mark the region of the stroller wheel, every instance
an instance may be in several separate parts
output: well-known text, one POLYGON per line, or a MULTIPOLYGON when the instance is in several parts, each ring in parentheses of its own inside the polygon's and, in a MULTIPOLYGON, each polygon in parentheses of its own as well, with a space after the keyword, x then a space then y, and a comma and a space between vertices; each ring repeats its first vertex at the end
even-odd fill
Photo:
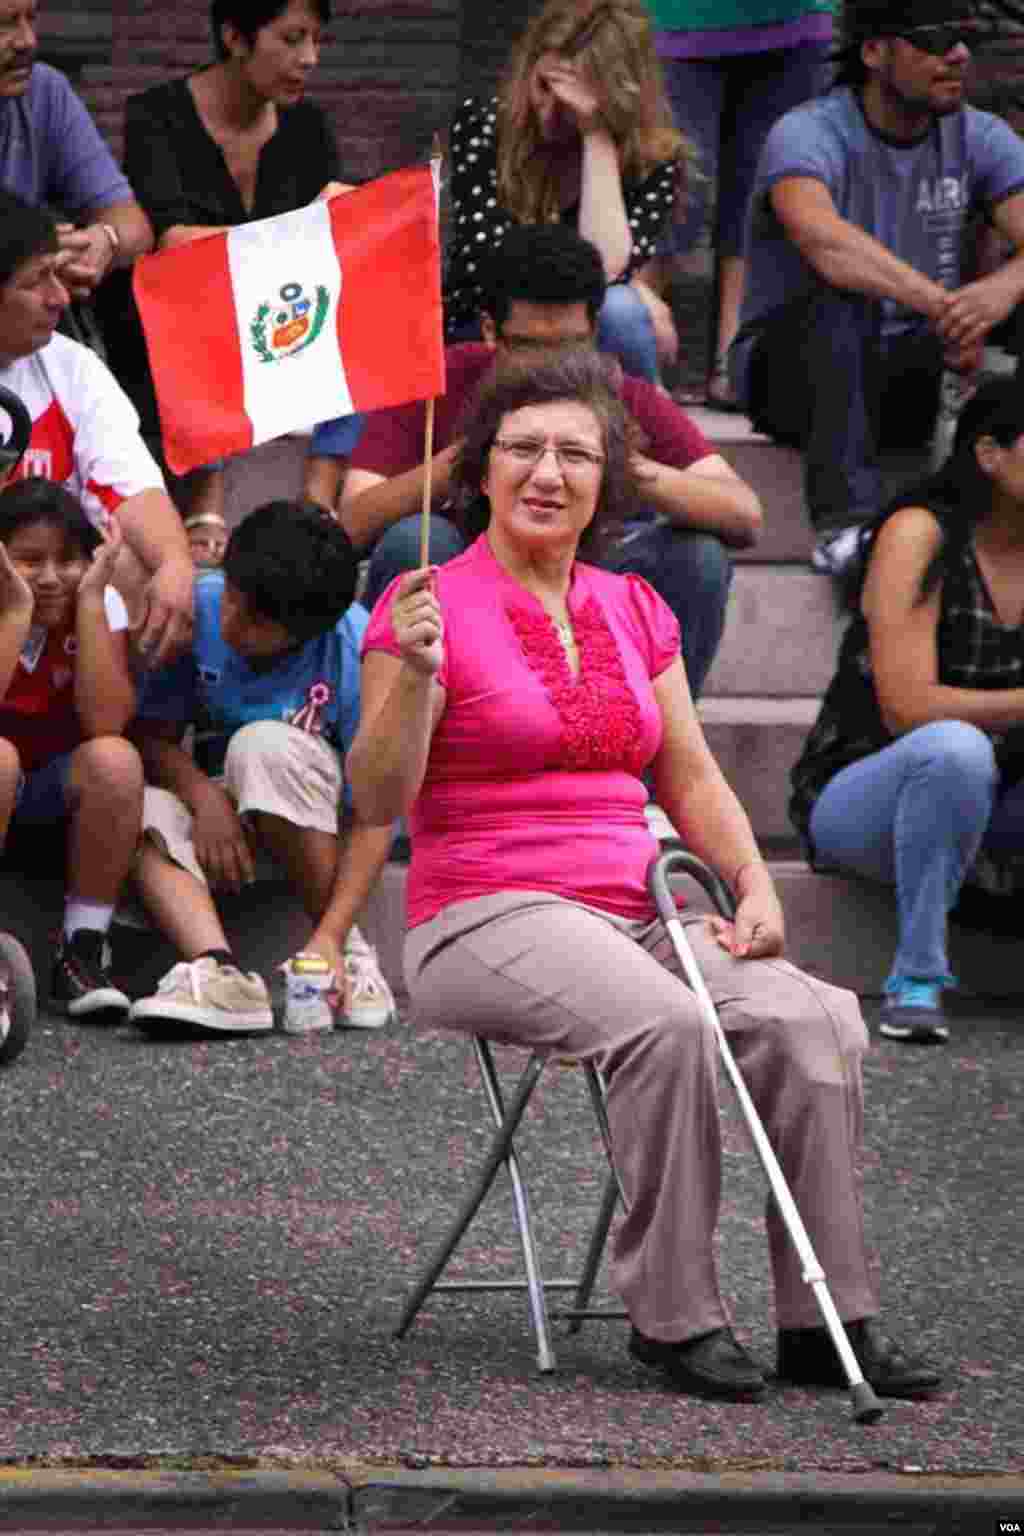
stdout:
POLYGON ((21 944, 8 933, 0 933, 0 1068, 8 1066, 20 1055, 27 1042, 37 1011, 35 978, 29 958, 21 944))

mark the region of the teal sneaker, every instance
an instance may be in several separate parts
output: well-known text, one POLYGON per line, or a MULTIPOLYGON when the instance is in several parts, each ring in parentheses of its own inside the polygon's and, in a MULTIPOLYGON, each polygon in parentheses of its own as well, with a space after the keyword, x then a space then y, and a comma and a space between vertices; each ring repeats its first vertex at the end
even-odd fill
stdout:
POLYGON ((902 978, 888 986, 881 1008, 879 1031, 883 1037, 908 1043, 931 1044, 945 1043, 949 1037, 949 1028, 945 1021, 941 999, 942 981, 925 981, 902 978))

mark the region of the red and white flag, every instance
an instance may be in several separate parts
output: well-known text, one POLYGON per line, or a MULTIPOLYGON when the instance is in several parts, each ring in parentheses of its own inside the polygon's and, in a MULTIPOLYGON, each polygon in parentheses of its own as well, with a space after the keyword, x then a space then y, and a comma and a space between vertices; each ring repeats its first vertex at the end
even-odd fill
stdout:
POLYGON ((137 260, 133 286, 146 337, 159 408, 167 463, 178 474, 326 419, 444 394, 445 385, 437 195, 433 170, 428 166, 398 171, 355 190, 270 219, 255 221, 137 260))

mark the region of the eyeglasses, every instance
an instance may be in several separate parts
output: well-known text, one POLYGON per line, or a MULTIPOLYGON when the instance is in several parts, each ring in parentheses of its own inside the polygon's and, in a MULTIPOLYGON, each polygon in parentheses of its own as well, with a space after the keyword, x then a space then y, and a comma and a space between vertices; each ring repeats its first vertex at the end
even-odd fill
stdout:
POLYGON ((529 468, 534 468, 548 451, 552 452, 560 469, 567 475, 581 475, 601 467, 604 462, 604 454, 581 444, 529 438, 495 438, 493 445, 507 455, 512 461, 529 468))
POLYGON ((919 50, 935 56, 944 56, 961 43, 969 49, 977 49, 987 36, 986 31, 976 23, 969 21, 952 23, 941 23, 925 25, 894 34, 919 50))

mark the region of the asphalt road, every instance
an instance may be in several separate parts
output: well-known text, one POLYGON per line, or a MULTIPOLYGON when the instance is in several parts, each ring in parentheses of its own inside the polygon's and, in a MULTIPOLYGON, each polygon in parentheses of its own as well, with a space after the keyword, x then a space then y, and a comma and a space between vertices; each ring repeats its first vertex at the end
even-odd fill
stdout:
MULTIPOLYGON (((126 1029, 109 1032, 43 1017, 21 1062, 0 1077, 3 1312, 0 1360, 0 1460, 33 1459, 46 1466, 93 1459, 247 1457, 263 1462, 350 1457, 382 1467, 608 1467, 853 1472, 988 1474, 1021 1469, 1024 1382, 1021 1090, 1024 1077, 1024 1031, 1020 1018, 979 1011, 959 1018, 948 1049, 917 1050, 878 1042, 867 1062, 865 1204, 869 1243, 879 1255, 886 1326, 951 1367, 950 1389, 930 1404, 892 1404, 878 1427, 854 1427, 844 1393, 776 1391, 761 1405, 714 1405, 668 1395, 628 1362, 623 1324, 590 1323, 576 1338, 559 1337, 560 1372, 541 1378, 521 1298, 434 1298, 401 1344, 390 1333, 409 1281, 454 1204, 463 1167, 484 1145, 485 1127, 468 1053, 460 1042, 407 1032, 222 1041, 152 1040, 126 1029)), ((529 1126, 527 1158, 539 1233, 552 1270, 578 1268, 604 1173, 580 1072, 552 1068, 529 1126)), ((720 1261, 739 1333, 766 1364, 773 1354, 770 1290, 761 1222, 762 1180, 733 1111, 729 1109, 720 1261)), ((503 1194, 469 1235, 468 1262, 514 1266, 516 1240, 503 1194)))

